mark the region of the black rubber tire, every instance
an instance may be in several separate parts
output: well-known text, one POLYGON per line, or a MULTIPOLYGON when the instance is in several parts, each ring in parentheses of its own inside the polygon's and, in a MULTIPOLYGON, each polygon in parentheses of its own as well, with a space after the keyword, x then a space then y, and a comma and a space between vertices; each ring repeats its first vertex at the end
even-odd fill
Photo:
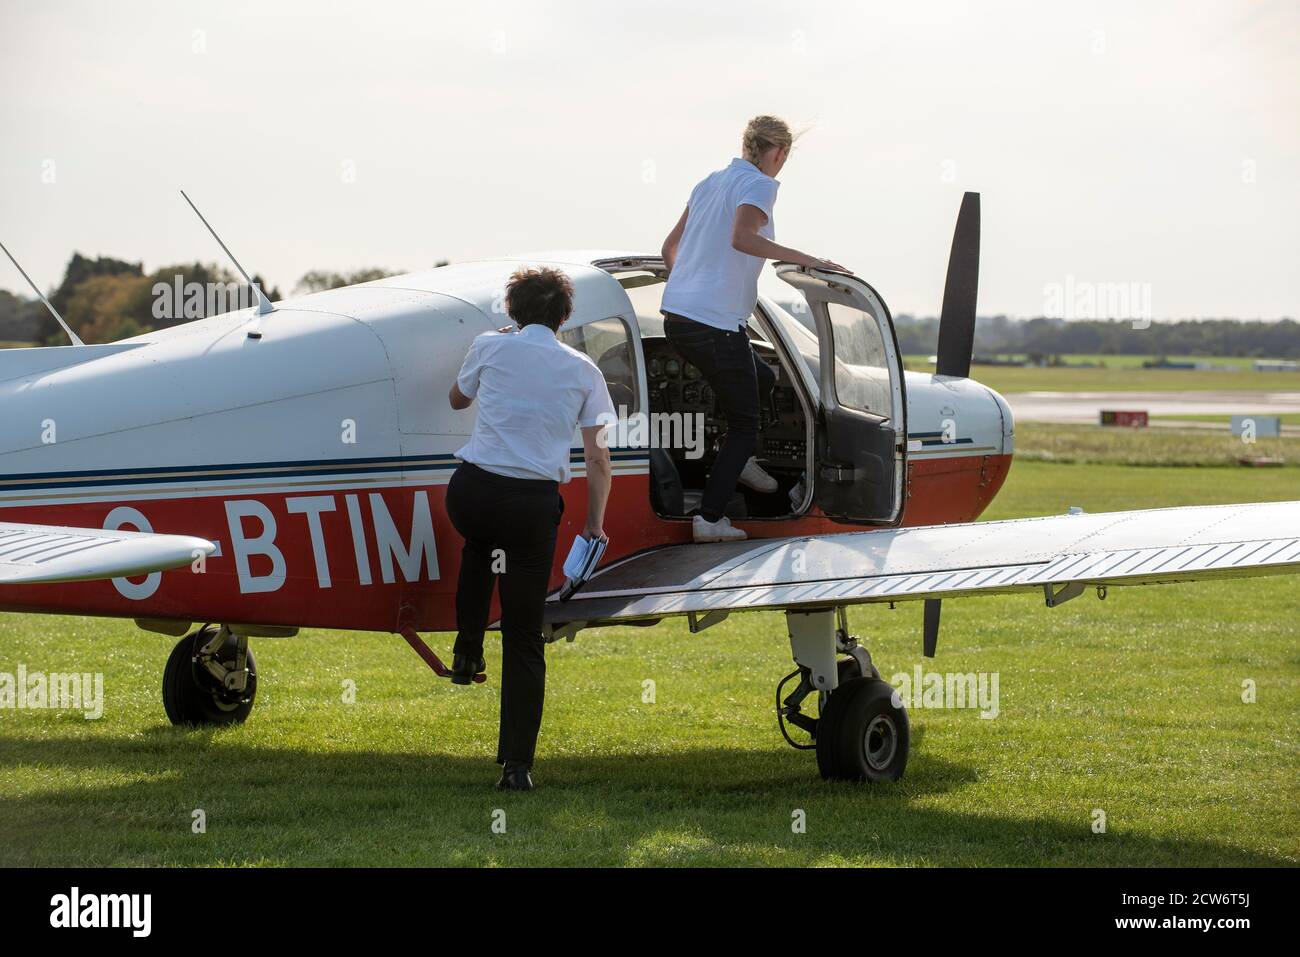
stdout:
POLYGON ((164 668, 162 694, 165 712, 173 725, 203 726, 229 725, 245 721, 253 708, 257 685, 256 663, 251 648, 247 652, 248 683, 244 692, 237 695, 222 689, 206 670, 196 665, 193 659, 198 649, 215 635, 217 626, 209 626, 183 637, 173 649, 164 668))
MULTIPOLYGON (((837 687, 854 678, 863 676, 856 657, 850 656, 838 660, 837 665, 838 674, 837 687)), ((879 679, 880 675, 873 662, 871 677, 879 679)))
MULTIPOLYGON (((837 660, 837 689, 851 680, 862 676, 862 671, 857 659, 853 655, 837 660)), ((832 692, 823 691, 819 693, 818 703, 819 715, 824 715, 832 692)), ((873 662, 870 677, 879 678, 879 673, 873 662)), ((813 737, 816 738, 818 732, 814 732, 813 737)))
POLYGON ((855 677, 845 682, 832 693, 819 721, 817 740, 817 756, 819 772, 825 780, 873 781, 895 781, 902 777, 907 763, 910 740, 910 729, 906 708, 894 704, 894 688, 879 678, 855 677))

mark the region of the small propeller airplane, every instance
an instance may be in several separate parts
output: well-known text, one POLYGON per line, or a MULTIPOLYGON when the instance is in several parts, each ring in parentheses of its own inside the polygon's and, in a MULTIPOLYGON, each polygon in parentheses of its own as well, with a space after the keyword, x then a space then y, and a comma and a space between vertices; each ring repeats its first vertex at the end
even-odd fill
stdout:
MULTIPOLYGON (((1003 397, 970 378, 979 266, 979 196, 964 195, 951 248, 934 375, 904 370, 888 309, 875 288, 852 274, 777 264, 775 273, 801 295, 808 323, 761 296, 748 330, 757 353, 777 373, 757 455, 778 491, 736 493, 727 512, 750 537, 741 543, 691 544, 691 519, 721 430, 709 385, 666 342, 658 307, 667 271, 660 256, 581 250, 467 262, 271 303, 256 289, 256 305, 108 344, 81 344, 47 301, 75 345, 0 351, 0 610, 133 618, 144 629, 179 638, 163 671, 163 702, 176 724, 223 724, 245 720, 254 705, 258 675, 250 638, 293 635, 303 627, 400 633, 436 672, 446 671, 419 633, 452 629, 460 541, 443 510, 444 490, 475 413, 451 411, 444 396, 474 336, 502 326, 501 293, 518 265, 546 263, 566 271, 576 289, 574 313, 559 335, 599 363, 616 404, 631 413, 691 416, 704 425, 703 455, 649 441, 615 447, 605 565, 577 590, 565 588, 560 547, 547 608, 546 638, 571 640, 585 627, 651 624, 680 615, 698 632, 739 611, 783 610, 796 669, 777 686, 779 728, 789 744, 815 750, 820 773, 828 779, 891 780, 902 776, 910 748, 907 712, 846 623, 850 604, 925 601, 923 654, 935 654, 943 598, 1039 590, 1051 608, 1092 589, 1300 572, 1300 502, 1173 508, 976 522, 1006 479, 1013 452, 1013 417, 1003 397), (816 716, 800 706, 816 694, 816 716)), ((577 435, 561 543, 580 530, 585 481, 577 435)))

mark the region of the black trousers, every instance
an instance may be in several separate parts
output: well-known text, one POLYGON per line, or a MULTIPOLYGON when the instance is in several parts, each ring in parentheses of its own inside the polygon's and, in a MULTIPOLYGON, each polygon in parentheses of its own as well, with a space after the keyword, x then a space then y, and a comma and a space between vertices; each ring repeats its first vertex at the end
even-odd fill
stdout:
POLYGON ((727 332, 665 311, 665 335, 671 346, 686 360, 698 367, 713 391, 727 423, 727 432, 706 483, 700 513, 706 520, 715 522, 723 515, 727 503, 736 489, 739 477, 747 461, 755 452, 760 429, 762 404, 768 401, 775 384, 775 375, 766 363, 757 358, 744 331, 727 332))
POLYGON ((464 539, 456 599, 457 635, 454 653, 481 656, 494 586, 500 580, 502 649, 501 708, 497 762, 532 764, 542 718, 545 684, 544 644, 541 633, 543 613, 563 505, 556 482, 502 476, 463 462, 450 478, 445 507, 454 526, 464 539))

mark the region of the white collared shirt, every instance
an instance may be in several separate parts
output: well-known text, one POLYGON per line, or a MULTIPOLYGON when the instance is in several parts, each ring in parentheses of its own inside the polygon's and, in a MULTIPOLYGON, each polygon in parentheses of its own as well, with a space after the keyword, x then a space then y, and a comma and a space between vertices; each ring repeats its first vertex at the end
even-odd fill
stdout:
POLYGON ((728 166, 709 175, 692 190, 687 209, 687 221, 662 299, 661 309, 727 331, 742 329, 757 305, 757 282, 765 259, 734 250, 731 244, 735 215, 740 205, 752 205, 763 211, 768 219, 758 232, 767 239, 774 239, 774 207, 780 182, 766 175, 749 161, 736 157, 728 166))
POLYGON ((576 427, 589 427, 612 421, 614 410, 604 376, 590 357, 558 341, 554 333, 544 324, 529 324, 516 333, 487 332, 475 337, 456 381, 462 394, 477 401, 477 419, 468 443, 456 453, 459 458, 494 473, 515 478, 552 480, 564 483, 570 480, 570 453, 576 427))

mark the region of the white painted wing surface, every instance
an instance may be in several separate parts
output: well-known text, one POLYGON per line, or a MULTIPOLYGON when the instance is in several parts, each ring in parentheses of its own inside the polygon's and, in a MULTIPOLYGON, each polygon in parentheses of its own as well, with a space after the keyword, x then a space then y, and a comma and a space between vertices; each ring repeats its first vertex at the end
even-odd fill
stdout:
POLYGON ((1097 513, 855 532, 710 545, 669 546, 627 558, 602 570, 566 603, 548 602, 546 617, 548 624, 617 622, 714 611, 777 609, 962 596, 1097 585, 1117 586, 1183 582, 1202 579, 1300 573, 1300 501, 1097 513))
POLYGON ((211 555, 217 547, 211 542, 198 537, 69 527, 0 523, 0 585, 85 581, 137 575, 174 568, 191 563, 199 555, 211 555))

